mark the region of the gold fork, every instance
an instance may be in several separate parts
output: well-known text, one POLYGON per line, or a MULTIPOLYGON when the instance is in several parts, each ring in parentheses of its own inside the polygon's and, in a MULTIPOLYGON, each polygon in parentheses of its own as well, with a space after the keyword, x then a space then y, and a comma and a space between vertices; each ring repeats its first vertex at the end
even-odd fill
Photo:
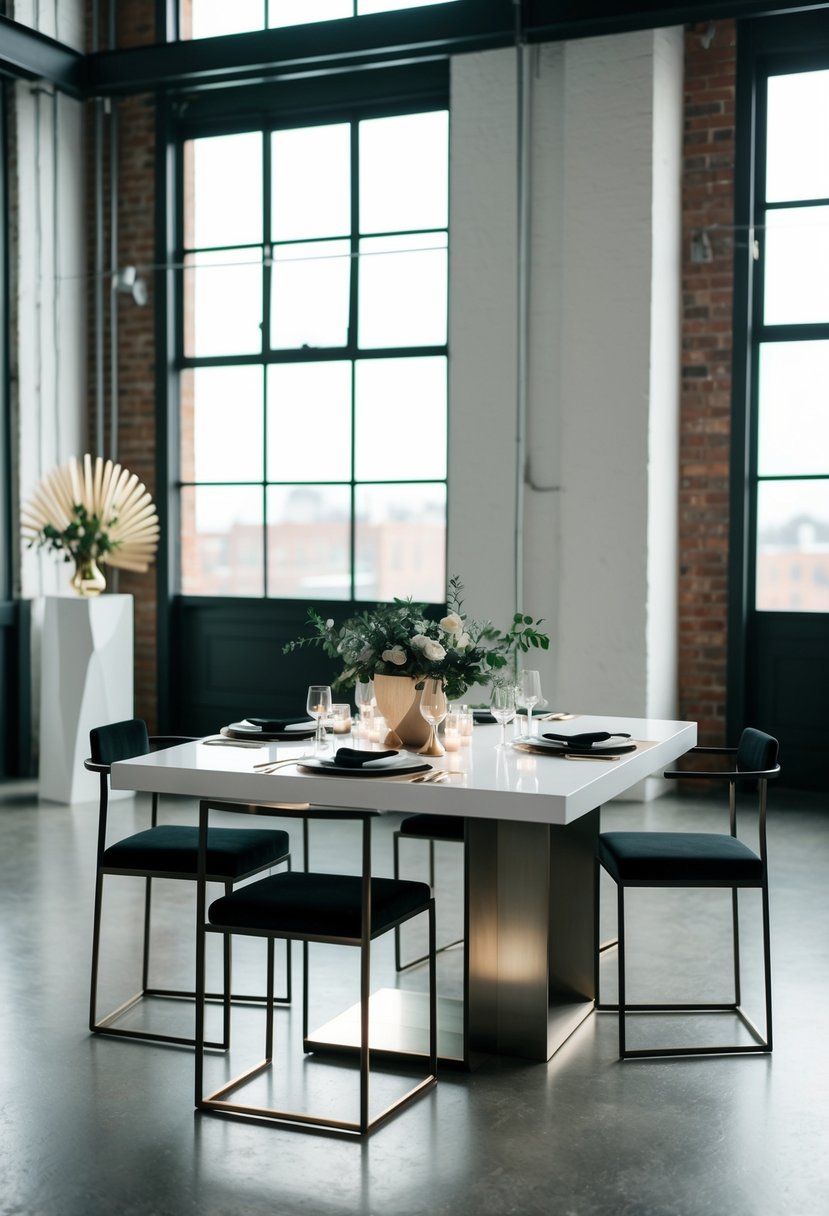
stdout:
POLYGON ((265 762, 253 765, 253 769, 261 773, 269 773, 280 767, 295 764, 300 764, 306 757, 294 757, 294 758, 265 762))

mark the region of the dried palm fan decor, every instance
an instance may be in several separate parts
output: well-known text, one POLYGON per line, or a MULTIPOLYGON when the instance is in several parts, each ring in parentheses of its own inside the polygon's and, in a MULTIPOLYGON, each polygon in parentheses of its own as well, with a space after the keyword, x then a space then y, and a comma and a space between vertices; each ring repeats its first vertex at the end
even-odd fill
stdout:
POLYGON ((120 465, 98 457, 93 461, 88 453, 81 461, 74 457, 45 476, 27 505, 21 512, 22 532, 31 547, 44 548, 63 555, 63 561, 76 563, 72 584, 80 596, 96 595, 105 589, 106 581, 97 562, 132 571, 145 572, 155 556, 158 542, 159 524, 155 506, 143 483, 120 465))

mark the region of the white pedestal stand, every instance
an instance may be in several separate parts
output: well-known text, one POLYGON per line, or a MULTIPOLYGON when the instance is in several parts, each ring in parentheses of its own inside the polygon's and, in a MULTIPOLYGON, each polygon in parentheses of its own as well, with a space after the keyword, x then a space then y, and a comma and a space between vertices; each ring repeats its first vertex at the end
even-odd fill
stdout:
POLYGON ((129 595, 104 594, 96 598, 66 597, 46 597, 41 650, 39 798, 62 803, 97 800, 99 787, 99 776, 84 769, 83 762, 89 755, 89 732, 92 727, 133 718, 133 598, 129 595))

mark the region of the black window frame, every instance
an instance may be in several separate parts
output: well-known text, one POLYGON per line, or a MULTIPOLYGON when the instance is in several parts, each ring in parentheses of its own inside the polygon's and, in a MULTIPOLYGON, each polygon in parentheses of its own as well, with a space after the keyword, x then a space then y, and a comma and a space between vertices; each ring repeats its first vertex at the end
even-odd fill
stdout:
MULTIPOLYGON (((263 164, 267 165, 270 131, 329 122, 352 122, 352 138, 356 140, 357 122, 367 118, 450 109, 448 60, 416 64, 313 80, 208 93, 171 103, 162 121, 163 167, 166 171, 166 216, 159 228, 167 234, 167 247, 158 253, 160 261, 175 268, 167 274, 167 298, 159 326, 165 340, 166 370, 161 396, 165 403, 163 424, 158 433, 167 435, 164 484, 168 487, 165 521, 167 544, 163 559, 167 600, 180 595, 180 495, 183 485, 179 468, 179 377, 186 369, 204 366, 259 366, 308 361, 307 350, 270 350, 268 328, 268 269, 263 268, 265 342, 259 355, 196 357, 183 354, 184 302, 181 274, 184 224, 183 155, 187 140, 250 131, 263 132, 263 164)), ((352 326, 346 346, 322 350, 316 357, 320 360, 351 361, 394 357, 439 356, 448 359, 448 345, 363 349, 357 346, 356 310, 352 310, 352 326)), ((355 554, 354 497, 356 483, 352 467, 350 485, 351 509, 349 574, 352 594, 334 603, 346 610, 364 607, 368 601, 355 594, 355 554)), ((181 596, 188 599, 224 600, 261 599, 271 605, 297 602, 267 595, 267 527, 263 531, 263 584, 261 597, 181 596)), ((357 175, 352 175, 352 204, 359 186, 357 175)), ((353 208, 352 241, 358 212, 353 208)), ((267 204, 267 175, 262 179, 267 204)), ((416 479, 395 484, 418 484, 416 479)))
MULTIPOLYGON (((734 204, 734 277, 732 391, 732 432, 730 474, 730 520, 727 697, 726 717, 729 737, 737 737, 743 725, 753 677, 747 666, 754 621, 760 616, 785 619, 788 614, 755 609, 757 508, 759 351, 762 342, 792 340, 798 332, 810 337, 829 337, 829 325, 766 326, 763 319, 763 277, 754 256, 755 240, 762 259, 764 253, 766 86, 769 76, 829 68, 829 23, 822 12, 798 12, 768 20, 757 18, 737 21, 736 144, 734 204)), ((798 612, 789 615, 800 621, 827 615, 798 612)))

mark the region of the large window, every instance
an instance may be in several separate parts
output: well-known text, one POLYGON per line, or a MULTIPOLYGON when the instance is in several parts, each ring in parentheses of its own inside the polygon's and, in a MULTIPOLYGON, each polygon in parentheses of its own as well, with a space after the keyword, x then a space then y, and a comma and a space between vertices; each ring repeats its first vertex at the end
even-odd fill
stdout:
POLYGON ((761 257, 756 318, 757 418, 756 481, 756 608, 761 610, 829 612, 829 70, 816 70, 769 76, 767 81, 765 143, 758 186, 761 257))
POLYGON ((403 594, 440 602, 445 584, 447 392, 448 115, 444 109, 211 135, 187 140, 183 146, 183 276, 180 354, 181 589, 183 594, 372 601, 403 594))
POLYGON ((233 4, 225 0, 180 0, 180 22, 183 36, 195 38, 219 36, 251 31, 313 23, 378 13, 446 4, 455 0, 234 0, 233 4))

